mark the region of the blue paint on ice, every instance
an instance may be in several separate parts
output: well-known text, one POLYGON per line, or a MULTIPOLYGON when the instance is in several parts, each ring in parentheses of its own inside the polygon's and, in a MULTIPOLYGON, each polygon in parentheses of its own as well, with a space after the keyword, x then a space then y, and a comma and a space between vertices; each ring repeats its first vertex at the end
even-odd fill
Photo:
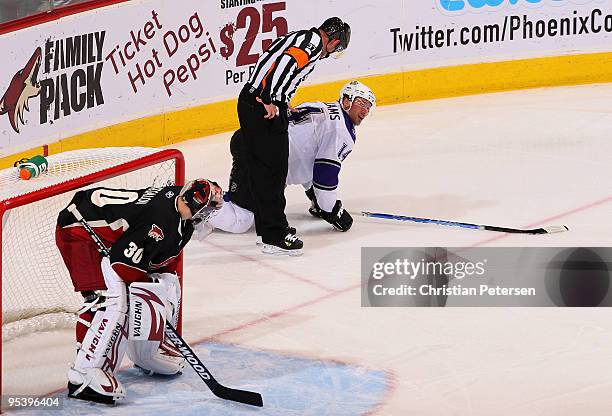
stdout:
MULTIPOLYGON (((214 343, 198 344, 194 349, 211 372, 219 382, 229 387, 259 392, 263 395, 264 407, 258 408, 219 399, 212 394, 190 367, 186 367, 182 375, 173 377, 149 376, 134 368, 120 372, 118 377, 128 391, 127 398, 114 407, 65 399, 62 410, 46 411, 39 409, 15 412, 16 415, 34 414, 39 415, 125 415, 134 416, 156 414, 167 416, 176 415, 239 416, 243 415, 274 416, 345 416, 362 415, 377 406, 384 398, 389 380, 386 372, 370 370, 357 366, 257 351, 237 346, 214 343)), ((65 397, 65 392, 59 395, 65 397)))

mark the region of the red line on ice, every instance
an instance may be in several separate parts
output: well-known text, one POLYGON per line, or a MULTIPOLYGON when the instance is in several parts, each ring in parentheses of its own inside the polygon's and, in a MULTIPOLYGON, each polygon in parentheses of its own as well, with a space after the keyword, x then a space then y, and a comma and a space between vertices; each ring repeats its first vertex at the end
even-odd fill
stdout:
MULTIPOLYGON (((570 215, 576 213, 584 211, 612 201, 612 195, 602 199, 570 210, 547 218, 538 221, 527 225, 523 228, 534 228, 541 225, 570 215)), ((479 246, 511 236, 513 234, 500 234, 500 235, 478 242, 469 247, 475 247, 479 246)), ((571 232, 571 228, 569 231, 571 232)))
POLYGON ((229 252, 249 261, 254 262, 262 266, 270 269, 285 276, 290 277, 294 279, 302 282, 316 287, 326 292, 334 294, 335 290, 322 285, 317 282, 295 274, 270 264, 257 259, 257 258, 243 254, 238 251, 213 243, 209 241, 205 241, 205 244, 208 244, 218 249, 223 250, 229 252))
POLYGON ((348 292, 361 286, 361 284, 357 284, 343 289, 333 291, 322 296, 300 304, 286 308, 276 312, 269 313, 261 317, 234 327, 226 329, 198 340, 193 343, 195 344, 216 339, 225 335, 255 326, 259 324, 270 320, 294 311, 315 304, 332 297, 348 292))

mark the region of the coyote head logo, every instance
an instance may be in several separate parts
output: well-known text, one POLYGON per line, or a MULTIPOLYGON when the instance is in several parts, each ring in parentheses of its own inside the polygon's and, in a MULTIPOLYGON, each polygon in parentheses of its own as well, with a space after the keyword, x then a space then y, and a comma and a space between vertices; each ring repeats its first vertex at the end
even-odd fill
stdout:
POLYGON ((149 231, 148 236, 152 238, 156 241, 158 242, 164 239, 164 235, 163 231, 160 227, 155 224, 152 224, 151 230, 149 231))
POLYGON ((24 67, 14 75, 6 91, 0 101, 0 115, 8 113, 9 120, 12 127, 15 132, 19 133, 19 122, 24 125, 23 116, 24 109, 29 112, 28 102, 30 98, 39 95, 41 88, 38 80, 38 76, 41 63, 41 57, 42 49, 38 47, 33 54, 24 67))

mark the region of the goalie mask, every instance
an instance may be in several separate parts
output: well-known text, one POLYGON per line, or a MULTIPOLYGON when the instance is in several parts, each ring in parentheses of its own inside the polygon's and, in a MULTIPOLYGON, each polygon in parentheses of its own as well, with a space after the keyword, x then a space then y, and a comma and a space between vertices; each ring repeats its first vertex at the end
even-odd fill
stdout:
POLYGON ((354 80, 345 85, 340 92, 340 101, 341 105, 344 97, 347 97, 352 105, 356 104, 367 109, 371 115, 374 111, 376 106, 376 98, 372 90, 364 84, 358 81, 354 80))
POLYGON ((329 56, 333 54, 336 58, 347 48, 350 41, 351 31, 350 26, 337 17, 331 17, 323 22, 319 29, 326 33, 330 41, 335 40, 340 40, 340 42, 333 51, 329 52, 329 56))
POLYGON ((190 181, 184 185, 180 193, 180 196, 192 213, 192 219, 196 224, 202 221, 206 221, 215 211, 221 207, 222 201, 222 190, 216 182, 203 179, 197 179, 190 181))

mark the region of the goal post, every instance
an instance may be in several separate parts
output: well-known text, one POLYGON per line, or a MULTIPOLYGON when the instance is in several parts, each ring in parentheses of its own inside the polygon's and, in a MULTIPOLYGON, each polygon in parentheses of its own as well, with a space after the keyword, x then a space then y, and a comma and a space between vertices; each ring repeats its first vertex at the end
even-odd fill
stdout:
MULTIPOLYGON (((151 148, 137 147, 121 148, 82 149, 53 155, 47 158, 49 164, 47 172, 38 177, 27 180, 19 179, 18 168, 0 169, 0 277, 2 284, 0 295, 2 302, 2 330, 0 341, 4 342, 23 334, 59 328, 73 327, 76 320, 75 313, 82 306, 83 298, 79 293, 75 293, 67 270, 55 243, 55 230, 58 213, 67 206, 76 191, 87 187, 100 186, 128 189, 138 189, 152 186, 183 185, 185 181, 185 166, 183 154, 175 149, 162 150, 151 148)), ((182 287, 182 254, 177 269, 182 287)), ((181 330, 181 312, 177 330, 181 330)), ((2 368, 2 360, 0 356, 0 372, 2 368)))

